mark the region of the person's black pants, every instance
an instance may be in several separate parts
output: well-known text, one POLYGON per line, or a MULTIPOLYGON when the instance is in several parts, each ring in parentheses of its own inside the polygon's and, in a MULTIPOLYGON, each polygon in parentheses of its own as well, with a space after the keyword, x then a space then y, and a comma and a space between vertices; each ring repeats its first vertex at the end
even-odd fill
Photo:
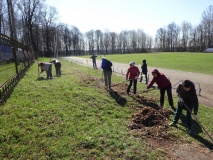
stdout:
POLYGON ((148 83, 147 72, 141 72, 141 77, 140 81, 141 83, 143 79, 143 75, 145 75, 146 83, 147 85, 148 83))
POLYGON ((61 75, 61 63, 55 63, 56 75, 59 76, 61 75))
POLYGON ((172 95, 172 88, 171 83, 168 87, 162 88, 160 90, 160 105, 163 106, 164 104, 165 91, 167 91, 168 101, 170 106, 173 107, 174 107, 172 95))
POLYGON ((129 94, 131 86, 132 86, 132 83, 134 83, 133 93, 136 94, 137 86, 137 80, 130 80, 130 82, 127 89, 127 94, 129 94))

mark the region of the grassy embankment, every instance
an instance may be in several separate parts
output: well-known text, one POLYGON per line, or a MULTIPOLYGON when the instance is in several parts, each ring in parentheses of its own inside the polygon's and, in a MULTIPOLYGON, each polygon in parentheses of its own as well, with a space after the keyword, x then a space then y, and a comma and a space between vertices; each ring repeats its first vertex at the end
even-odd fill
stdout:
MULTIPOLYGON (((63 66, 62 70, 63 74, 62 77, 53 77, 53 81, 43 79, 37 80, 37 64, 33 64, 22 80, 18 84, 7 103, 0 107, 0 159, 112 159, 163 159, 165 151, 159 150, 154 150, 147 142, 146 137, 137 137, 133 136, 128 128, 128 125, 132 114, 138 111, 142 105, 135 101, 133 97, 124 95, 120 95, 128 101, 125 105, 119 105, 114 97, 104 90, 102 81, 101 83, 102 70, 95 70, 72 63, 66 61, 62 61, 63 66)), ((213 130, 212 118, 213 110, 200 105, 199 117, 203 124, 212 134, 213 130)), ((177 137, 181 137, 188 142, 197 141, 184 133, 184 128, 181 124, 179 129, 170 129, 167 134, 177 137)), ((143 96, 150 97, 157 97, 156 103, 158 103, 159 91, 155 90, 143 96)), ((113 74, 112 83, 117 83, 123 81, 123 77, 120 77, 113 74)), ((205 133, 200 132, 198 136, 208 139, 205 133)), ((142 85, 138 85, 138 91, 140 91, 145 87, 142 85)), ((165 107, 169 109, 167 101, 165 107)), ((53 75, 55 75, 55 70, 53 67, 53 75)), ((45 72, 41 75, 45 78, 45 72)), ((175 103, 178 99, 174 98, 175 103)))

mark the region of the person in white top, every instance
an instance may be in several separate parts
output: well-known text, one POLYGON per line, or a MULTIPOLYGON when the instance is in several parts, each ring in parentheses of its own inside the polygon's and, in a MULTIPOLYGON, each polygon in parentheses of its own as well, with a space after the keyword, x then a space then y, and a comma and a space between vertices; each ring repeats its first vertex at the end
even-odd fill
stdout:
POLYGON ((54 63, 56 71, 56 75, 59 76, 61 76, 61 62, 58 60, 54 59, 49 63, 54 63))

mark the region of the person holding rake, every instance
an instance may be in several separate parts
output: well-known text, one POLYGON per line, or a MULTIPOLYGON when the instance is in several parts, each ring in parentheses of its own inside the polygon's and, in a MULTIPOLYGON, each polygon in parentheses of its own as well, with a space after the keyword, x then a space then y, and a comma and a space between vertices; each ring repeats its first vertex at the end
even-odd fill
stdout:
POLYGON ((107 89, 111 89, 111 83, 112 71, 112 67, 111 69, 112 65, 111 61, 107 60, 104 56, 102 59, 101 68, 103 69, 103 73, 105 85, 106 90, 107 89))
POLYGON ((130 82, 127 89, 127 94, 129 95, 130 90, 133 82, 134 84, 133 93, 136 94, 137 86, 137 80, 140 73, 140 72, 137 66, 135 66, 135 62, 131 62, 129 63, 130 67, 127 72, 126 75, 126 80, 129 80, 130 82))
POLYGON ((170 80, 162 73, 161 73, 156 69, 155 68, 152 72, 153 78, 149 84, 147 85, 147 89, 144 90, 144 92, 147 92, 149 88, 151 88, 154 83, 156 83, 158 86, 159 91, 160 89, 160 107, 162 108, 164 105, 164 100, 166 90, 167 92, 167 93, 169 104, 173 111, 176 111, 176 108, 174 107, 172 95, 172 86, 170 80))
POLYGON ((186 130, 188 134, 191 134, 191 125, 192 117, 191 119, 192 109, 194 112, 194 118, 197 119, 198 105, 198 100, 194 83, 189 80, 184 80, 182 84, 179 85, 176 91, 178 95, 179 99, 178 102, 178 106, 173 122, 168 125, 171 126, 175 126, 179 119, 183 109, 186 110, 186 118, 187 128, 186 130))

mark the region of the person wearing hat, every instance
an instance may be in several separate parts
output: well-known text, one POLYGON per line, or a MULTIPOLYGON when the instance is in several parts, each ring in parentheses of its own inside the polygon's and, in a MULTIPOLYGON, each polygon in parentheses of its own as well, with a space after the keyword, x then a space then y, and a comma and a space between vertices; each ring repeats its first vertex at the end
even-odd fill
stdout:
POLYGON ((57 76, 61 76, 61 62, 55 59, 54 58, 53 60, 49 62, 52 63, 55 65, 56 74, 57 76))
POLYGON ((170 80, 162 73, 161 73, 156 69, 155 68, 152 72, 153 78, 149 84, 147 85, 147 89, 144 90, 144 92, 148 91, 149 87, 150 89, 151 87, 155 82, 157 84, 160 91, 160 103, 161 109, 164 105, 165 90, 166 91, 167 91, 168 100, 169 104, 173 111, 176 111, 176 108, 174 107, 172 95, 172 86, 170 80))
POLYGON ((112 63, 104 57, 102 59, 101 68, 103 69, 103 73, 105 82, 105 87, 109 89, 111 89, 111 82, 112 70, 111 66, 112 68, 112 63))
POLYGON ((194 116, 197 120, 198 104, 198 100, 194 83, 189 80, 184 80, 182 84, 179 85, 176 91, 178 95, 179 99, 178 102, 178 106, 173 122, 168 125, 173 126, 175 126, 179 119, 183 109, 187 111, 186 116, 187 130, 186 130, 188 134, 191 134, 191 121, 192 121, 191 117, 192 109, 194 112, 194 116))
POLYGON ((52 81, 52 64, 47 62, 39 62, 38 65, 41 69, 41 72, 46 71, 47 76, 46 79, 51 79, 52 81))
POLYGON ((147 72, 148 72, 147 68, 147 64, 145 59, 142 61, 143 63, 141 67, 142 71, 141 73, 141 77, 139 82, 142 82, 143 76, 144 75, 145 75, 146 83, 147 84, 148 83, 147 72))
POLYGON ((135 66, 135 62, 131 62, 129 63, 130 67, 127 71, 126 76, 126 80, 129 80, 130 82, 127 89, 127 93, 129 96, 130 89, 132 85, 133 82, 134 84, 134 86, 133 93, 136 94, 137 86, 137 80, 140 73, 140 72, 137 66, 135 66))

